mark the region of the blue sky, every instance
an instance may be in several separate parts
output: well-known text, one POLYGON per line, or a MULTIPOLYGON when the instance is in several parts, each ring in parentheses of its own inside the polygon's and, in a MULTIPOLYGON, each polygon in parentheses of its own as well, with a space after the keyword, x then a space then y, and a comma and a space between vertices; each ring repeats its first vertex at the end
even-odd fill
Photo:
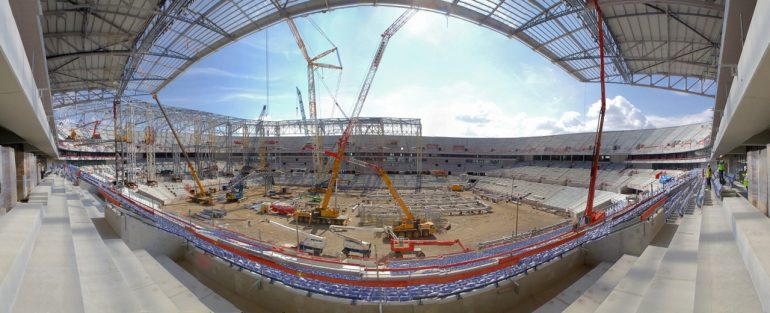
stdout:
MULTIPOLYGON (((595 130, 600 85, 581 83, 518 41, 465 21, 429 12, 419 12, 390 42, 361 115, 422 118, 424 135, 443 136, 495 137, 527 136, 595 130)), ((256 118, 265 101, 269 82, 269 112, 271 120, 298 119, 295 86, 302 91, 307 111, 307 79, 306 64, 285 22, 245 37, 211 54, 191 67, 159 93, 166 104, 239 117, 256 118)), ((332 94, 339 84, 338 100, 347 113, 352 106, 383 32, 404 9, 376 7, 357 7, 316 14, 310 17, 338 48, 343 68, 340 81, 338 71, 326 70, 316 76, 324 76, 332 94)), ((680 125, 708 120, 714 99, 656 89, 609 84, 607 89, 608 105, 607 129, 621 129, 680 125)), ((297 18, 296 22, 313 55, 333 46, 313 25, 308 18, 297 18)), ((341 117, 334 109, 330 94, 317 77, 318 109, 321 117, 341 117)), ((337 63, 335 56, 322 59, 329 63, 337 63)))

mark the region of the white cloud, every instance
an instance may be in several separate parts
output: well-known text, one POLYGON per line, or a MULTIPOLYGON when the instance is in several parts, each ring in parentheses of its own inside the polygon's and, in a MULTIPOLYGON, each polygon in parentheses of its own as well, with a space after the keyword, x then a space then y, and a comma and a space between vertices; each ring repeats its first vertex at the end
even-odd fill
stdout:
MULTIPOLYGON (((429 136, 486 137, 519 137, 595 131, 601 105, 599 101, 591 105, 586 115, 571 110, 556 116, 536 115, 522 112, 514 113, 504 110, 513 103, 500 104, 477 98, 478 93, 468 83, 459 83, 437 89, 408 86, 386 95, 372 95, 365 105, 362 116, 415 117, 422 118, 423 134, 429 136)), ((710 120, 708 112, 678 117, 667 117, 649 116, 621 95, 607 99, 607 109, 604 129, 608 131, 613 130, 636 129, 691 124, 710 120)), ((350 99, 344 99, 343 103, 349 103, 350 99)))
POLYGON ((656 127, 664 127, 675 126, 698 123, 713 120, 713 110, 709 108, 701 112, 693 114, 676 117, 670 117, 655 116, 653 115, 647 117, 656 127))
MULTIPOLYGON (((638 108, 622 96, 618 96, 606 99, 605 129, 610 130, 638 129, 654 127, 647 118, 638 108)), ((599 116, 601 105, 601 101, 597 101, 590 106, 587 116, 590 120, 589 125, 596 125, 599 116)))

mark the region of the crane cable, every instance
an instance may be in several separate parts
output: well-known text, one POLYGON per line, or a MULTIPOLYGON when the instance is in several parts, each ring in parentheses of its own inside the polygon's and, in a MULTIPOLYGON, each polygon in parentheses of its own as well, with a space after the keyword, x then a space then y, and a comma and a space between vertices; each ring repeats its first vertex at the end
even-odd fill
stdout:
MULTIPOLYGON (((347 118, 347 116, 340 106, 338 102, 338 96, 341 85, 342 71, 340 70, 338 75, 336 88, 334 93, 332 93, 326 82, 325 77, 325 72, 322 67, 322 69, 320 69, 321 73, 320 79, 326 90, 329 94, 333 100, 335 105, 340 111, 345 118, 347 118)), ((326 34, 318 24, 309 16, 306 17, 310 23, 322 36, 333 48, 337 48, 335 52, 336 57, 337 55, 338 63, 342 67, 342 63, 338 48, 330 38, 326 34)), ((332 118, 334 113, 334 107, 332 110, 332 118)))
POLYGON ((269 112, 270 89, 269 86, 270 82, 269 61, 269 30, 267 27, 265 30, 265 74, 266 78, 265 79, 266 99, 266 103, 267 111, 269 112))

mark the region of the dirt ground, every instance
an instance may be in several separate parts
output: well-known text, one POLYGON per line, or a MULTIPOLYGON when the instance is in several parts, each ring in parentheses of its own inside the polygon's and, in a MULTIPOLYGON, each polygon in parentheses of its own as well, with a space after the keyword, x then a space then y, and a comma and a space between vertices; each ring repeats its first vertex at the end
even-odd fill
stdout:
MULTIPOLYGON (((516 227, 516 203, 488 203, 494 208, 491 214, 445 216, 451 226, 451 230, 443 230, 430 239, 447 240, 459 239, 465 247, 476 250, 479 242, 511 235, 518 226, 518 232, 525 232, 533 228, 538 228, 554 224, 564 220, 564 218, 550 213, 534 209, 524 203, 519 206, 519 223, 516 227)), ((275 200, 262 196, 264 190, 260 185, 245 189, 246 198, 239 203, 224 203, 224 192, 216 193, 214 208, 224 208, 228 213, 225 217, 211 221, 195 220, 200 224, 213 224, 243 233, 252 237, 285 246, 295 246, 297 241, 296 232, 266 223, 266 219, 281 223, 295 229, 296 225, 286 216, 271 214, 260 214, 255 210, 245 208, 250 204, 262 201, 288 201, 290 200, 275 200)), ((299 230, 325 237, 327 244, 322 255, 330 257, 344 258, 342 251, 343 238, 328 230, 327 225, 299 225, 299 230)), ((366 231, 348 231, 343 234, 373 243, 373 256, 382 259, 390 253, 389 243, 385 238, 366 231)), ((337 204, 350 219, 347 225, 358 226, 358 220, 354 213, 347 210, 361 201, 360 192, 348 193, 340 193, 331 199, 331 207, 337 204)), ((190 212, 194 214, 206 207, 190 202, 181 202, 164 206, 165 210, 171 211, 181 216, 188 217, 190 212)), ((448 253, 460 252, 461 248, 457 246, 421 246, 423 251, 428 257, 448 253)), ((307 188, 287 187, 292 198, 306 193, 307 188)), ((461 192, 464 197, 473 198, 473 192, 461 192)), ((276 190, 281 188, 277 185, 276 190)))

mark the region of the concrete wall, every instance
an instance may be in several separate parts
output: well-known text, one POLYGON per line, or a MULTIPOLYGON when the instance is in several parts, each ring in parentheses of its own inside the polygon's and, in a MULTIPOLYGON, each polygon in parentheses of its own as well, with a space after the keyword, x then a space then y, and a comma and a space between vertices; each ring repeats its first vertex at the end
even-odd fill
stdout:
MULTIPOLYGON (((48 85, 37 86, 35 73, 32 68, 34 60, 29 59, 20 33, 34 32, 34 30, 27 29, 19 30, 15 19, 23 19, 38 22, 40 17, 32 10, 19 10, 12 12, 9 1, 0 1, 0 104, 0 126, 21 138, 21 142, 13 142, 27 144, 50 156, 57 156, 57 151, 49 119, 43 105, 42 93, 49 94, 46 89, 44 93, 40 88, 48 88, 48 85), (32 14, 25 16, 15 16, 13 12, 21 14, 32 14)), ((45 63, 45 55, 38 52, 35 59, 39 62, 45 63)), ((42 44, 42 39, 38 42, 42 44)))
POLYGON ((665 214, 661 212, 655 214, 645 222, 636 224, 620 231, 613 233, 598 241, 592 242, 586 245, 587 254, 586 257, 586 264, 595 265, 604 262, 615 262, 624 254, 639 256, 647 246, 656 236, 665 223, 665 214))
POLYGON ((183 249, 186 245, 186 241, 178 237, 165 232, 145 223, 130 215, 123 210, 106 203, 108 207, 104 209, 106 221, 131 249, 142 249, 146 250, 153 255, 165 255, 172 259, 179 260, 183 254, 183 249))
POLYGON ((20 200, 26 199, 31 192, 32 188, 38 184, 40 177, 40 173, 37 166, 37 159, 33 154, 24 152, 20 150, 14 150, 15 156, 15 168, 17 192, 17 198, 20 200))
MULTIPOLYGON (((105 211, 105 218, 118 235, 120 235, 131 249, 145 249, 155 255, 165 255, 176 260, 182 260, 192 267, 189 271, 209 284, 213 281, 216 286, 209 286, 243 310, 249 312, 380 312, 379 304, 352 304, 348 301, 317 295, 307 296, 306 292, 290 288, 277 282, 272 284, 262 276, 232 267, 220 259, 204 253, 192 246, 188 246, 182 239, 159 230, 126 213, 122 209, 110 206, 105 211)), ((526 275, 520 275, 515 278, 516 284, 511 279, 486 288, 462 295, 460 299, 453 297, 446 299, 426 301, 422 303, 389 304, 383 312, 440 312, 444 313, 479 312, 508 312, 533 311, 579 277, 576 273, 576 269, 584 270, 584 250, 577 249, 567 254, 562 258, 540 266, 526 275)))
POLYGON ((768 149, 761 150, 747 152, 747 163, 749 178, 748 198, 749 202, 763 214, 767 216, 769 215, 768 208, 770 201, 770 156, 768 156, 768 149))
POLYGON ((306 292, 293 289, 277 282, 271 284, 267 278, 231 267, 219 259, 191 247, 185 255, 185 259, 191 264, 193 275, 202 275, 215 282, 219 287, 235 294, 219 293, 246 312, 317 312, 321 313, 332 312, 377 312, 400 313, 432 312, 451 313, 474 312, 532 312, 563 289, 554 286, 566 286, 573 281, 565 281, 565 277, 574 276, 575 268, 584 268, 584 251, 574 250, 562 258, 551 263, 539 266, 538 270, 516 277, 516 284, 509 280, 499 283, 499 287, 493 285, 471 293, 461 295, 461 298, 453 297, 437 300, 399 304, 389 303, 381 308, 378 304, 352 303, 348 300, 344 300, 317 295, 308 296, 306 292))
POLYGON ((14 149, 7 147, 0 147, 0 215, 11 209, 16 203, 18 199, 17 195, 16 170, 16 166, 14 149))

